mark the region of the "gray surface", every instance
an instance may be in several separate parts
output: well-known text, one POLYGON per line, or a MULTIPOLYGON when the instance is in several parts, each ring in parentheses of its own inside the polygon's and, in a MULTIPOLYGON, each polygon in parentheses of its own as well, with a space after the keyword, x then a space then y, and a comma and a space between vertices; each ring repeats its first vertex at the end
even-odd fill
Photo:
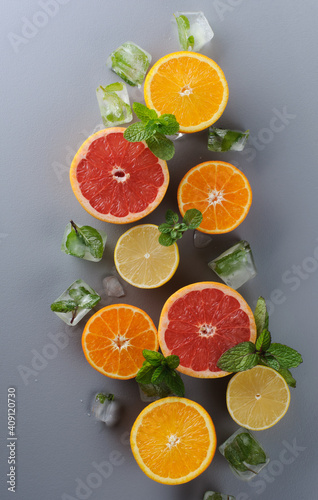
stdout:
MULTIPOLYGON (((43 9, 37 0, 6 1, 2 8, 2 129, 1 224, 0 228, 1 266, 1 499, 11 498, 5 483, 8 470, 6 440, 6 388, 13 386, 17 388, 17 500, 48 500, 89 498, 93 500, 146 500, 200 500, 208 488, 236 495, 236 500, 265 499, 317 499, 317 444, 317 376, 317 282, 318 266, 317 193, 318 183, 316 147, 317 139, 317 2, 214 0, 156 2, 147 0, 130 1, 65 0, 54 17, 35 17, 45 25, 37 33, 14 48, 9 33, 21 36, 23 24, 43 9), (143 307, 157 324, 162 305, 169 295, 181 286, 197 281, 215 279, 205 264, 239 238, 250 241, 258 270, 258 276, 239 290, 252 307, 260 294, 271 300, 270 328, 276 341, 289 344, 303 353, 304 364, 294 371, 299 386, 292 393, 290 409, 282 421, 271 429, 257 434, 273 461, 267 476, 253 487, 235 478, 218 452, 210 467, 200 477, 185 485, 170 487, 154 483, 139 470, 125 440, 135 418, 143 407, 135 381, 118 381, 105 378, 87 364, 81 349, 80 338, 85 321, 71 331, 49 310, 49 304, 75 279, 82 278, 98 291, 103 277, 113 271, 113 247, 125 227, 107 225, 108 240, 107 250, 101 263, 95 264, 67 256, 59 250, 65 225, 70 219, 102 228, 106 225, 93 219, 79 205, 71 190, 67 173, 72 154, 100 121, 95 92, 97 84, 114 82, 117 77, 104 66, 110 51, 126 40, 133 40, 151 53, 154 61, 166 53, 179 50, 169 21, 174 10, 204 10, 215 32, 215 39, 202 51, 221 64, 229 83, 230 95, 228 106, 217 125, 248 129, 255 138, 258 134, 268 143, 244 154, 227 154, 221 157, 237 163, 250 180, 254 196, 251 211, 242 225, 229 235, 215 237, 215 243, 203 250, 193 249, 189 233, 180 244, 181 262, 175 277, 162 288, 148 292, 125 285, 127 296, 119 300, 143 307), (89 398, 93 392, 101 389, 113 391, 126 409, 120 425, 110 432, 88 415, 89 398), (106 479, 92 475, 95 462, 108 461, 115 449, 125 458, 106 479), (19 364, 31 369, 34 350, 54 356, 24 382, 18 371, 19 364), (267 133, 277 112, 285 108, 292 116, 279 132, 267 133), (53 355, 46 347, 59 331, 69 338, 68 345, 53 355), (76 493, 76 478, 84 482, 97 481, 97 488, 76 493), (283 450, 294 442, 302 448, 292 454, 283 450)), ((188 169, 205 160, 222 158, 206 150, 206 131, 179 140, 175 157, 169 163, 172 178, 163 204, 143 222, 160 223, 167 207, 176 208, 176 189, 181 178, 188 169)), ((186 378, 186 395, 206 407, 215 422, 219 444, 237 428, 225 410, 225 390, 228 380, 199 380, 186 378)))

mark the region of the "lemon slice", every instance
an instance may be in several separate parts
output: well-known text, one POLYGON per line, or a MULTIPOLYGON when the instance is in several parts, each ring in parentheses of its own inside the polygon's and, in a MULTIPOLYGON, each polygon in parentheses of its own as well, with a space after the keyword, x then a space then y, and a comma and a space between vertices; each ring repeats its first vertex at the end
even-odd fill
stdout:
POLYGON ((226 396, 227 407, 230 414, 234 421, 244 428, 257 431, 267 429, 273 426, 284 416, 288 409, 290 401, 290 392, 287 384, 283 377, 277 372, 271 368, 263 366, 257 366, 249 370, 235 374, 228 384, 226 396))
POLYGON ((158 240, 160 234, 158 230, 158 226, 150 224, 143 224, 134 227, 125 232, 118 240, 114 254, 114 259, 116 268, 121 277, 130 284, 136 287, 143 288, 156 288, 167 282, 174 275, 179 263, 179 251, 176 243, 168 247, 162 246, 158 240))

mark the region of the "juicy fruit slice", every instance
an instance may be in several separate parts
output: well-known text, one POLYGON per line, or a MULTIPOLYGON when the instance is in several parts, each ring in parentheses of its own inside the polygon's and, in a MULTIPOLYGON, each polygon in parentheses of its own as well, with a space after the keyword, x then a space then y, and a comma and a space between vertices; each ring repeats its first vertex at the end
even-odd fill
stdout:
POLYGON ((98 219, 108 222, 121 224, 136 221, 153 211, 163 199, 169 183, 169 174, 166 162, 157 158, 149 149, 145 142, 131 143, 125 140, 123 136, 125 128, 114 128, 102 130, 91 136, 85 141, 76 154, 71 165, 70 174, 71 185, 74 193, 79 202, 86 211, 98 219))
POLYGON ((169 397, 154 402, 147 406, 138 416, 132 428, 130 440, 133 454, 139 466, 148 477, 158 482, 171 485, 184 483, 193 479, 203 472, 209 465, 214 455, 216 447, 216 435, 212 420, 204 408, 197 403, 184 398, 169 397))
POLYGON ((228 410, 234 421, 244 428, 257 431, 267 429, 273 426, 284 416, 288 409, 290 401, 290 391, 286 382, 282 376, 276 371, 268 367, 259 365, 247 371, 238 373, 232 377, 228 385, 226 396, 226 401, 228 410))
POLYGON ((142 353, 143 349, 158 350, 157 330, 151 318, 142 310, 134 306, 123 304, 115 304, 106 307, 100 310, 90 318, 85 327, 82 338, 82 345, 85 356, 90 365, 103 374, 109 377, 119 379, 130 379, 136 376, 144 361, 144 358, 142 353))
POLYGON ((215 378, 228 375, 228 372, 222 371, 216 366, 220 357, 225 351, 239 343, 245 341, 256 342, 256 327, 253 313, 243 298, 238 292, 223 284, 211 282, 202 282, 189 285, 175 292, 166 302, 161 313, 158 331, 159 341, 162 352, 165 356, 173 354, 179 356, 180 364, 177 369, 183 373, 197 378, 215 378))
POLYGON ((132 285, 141 288, 156 288, 164 284, 174 275, 179 263, 179 251, 176 243, 168 247, 162 246, 158 240, 160 234, 158 230, 158 226, 151 224, 143 224, 131 228, 120 237, 115 248, 114 258, 116 269, 123 279, 132 285))
POLYGON ((231 164, 224 162, 210 161, 199 164, 188 171, 179 184, 177 197, 179 209, 183 216, 189 208, 195 208, 201 211, 204 219, 197 230, 210 234, 225 233, 233 230, 244 220, 248 212, 252 202, 252 191, 249 182, 243 173, 231 164))
POLYGON ((150 70, 145 80, 144 91, 145 102, 148 107, 154 109, 160 114, 170 113, 175 115, 180 127, 180 132, 191 133, 205 129, 215 122, 222 115, 228 100, 228 86, 223 71, 213 60, 201 54, 186 51, 169 54, 160 59, 150 70))

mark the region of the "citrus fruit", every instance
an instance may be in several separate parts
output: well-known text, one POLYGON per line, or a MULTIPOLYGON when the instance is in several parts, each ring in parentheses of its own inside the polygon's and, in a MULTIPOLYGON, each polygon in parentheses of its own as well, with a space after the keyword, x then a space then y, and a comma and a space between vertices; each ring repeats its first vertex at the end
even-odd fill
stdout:
POLYGON ((216 438, 215 429, 211 418, 204 408, 197 403, 184 398, 168 397, 154 402, 147 406, 138 416, 132 428, 130 440, 133 454, 139 466, 148 477, 158 482, 172 485, 184 483, 193 479, 203 472, 209 465, 214 455, 216 447, 216 438))
POLYGON ((179 251, 176 243, 168 247, 162 246, 158 240, 160 234, 158 230, 158 226, 151 224, 142 224, 131 228, 127 231, 119 238, 115 248, 114 258, 116 269, 123 279, 132 285, 141 288, 155 288, 160 286, 167 282, 173 275, 178 267, 179 259, 179 251))
POLYGON ((229 232, 236 228, 245 218, 251 205, 252 199, 252 193, 250 185, 244 174, 238 169, 229 163, 216 161, 210 161, 199 164, 188 171, 179 184, 177 197, 179 209, 183 216, 188 209, 195 208, 201 211, 203 215, 203 220, 198 229, 199 231, 212 234, 229 232))
POLYGON ((166 162, 157 158, 149 149, 145 142, 132 143, 125 140, 123 136, 125 128, 110 128, 100 131, 91 136, 85 141, 76 154, 71 164, 70 175, 71 186, 78 201, 87 212, 98 219, 108 222, 120 224, 132 222, 140 219, 154 210, 164 197, 169 181, 169 174, 166 162))
POLYGON ((180 364, 177 369, 183 373, 197 378, 215 378, 225 376, 229 372, 222 371, 216 366, 220 357, 226 350, 243 341, 256 341, 256 327, 253 314, 247 303, 239 293, 227 286, 219 283, 209 282, 200 282, 185 286, 169 297, 162 310, 158 330, 159 342, 162 352, 165 356, 176 355, 180 357, 180 364))
POLYGON ((186 51, 169 54, 158 60, 150 70, 145 80, 144 91, 145 102, 148 107, 154 109, 160 114, 174 114, 180 126, 180 132, 191 133, 205 129, 215 122, 222 115, 228 100, 228 86, 223 71, 213 60, 201 54, 186 51))
POLYGON ((82 345, 85 356, 90 365, 103 374, 109 377, 119 379, 129 379, 135 377, 138 371, 144 362, 144 358, 142 353, 143 349, 158 350, 157 330, 149 316, 142 310, 134 306, 123 304, 114 304, 101 309, 92 316, 87 323, 84 329, 82 337, 82 345))
POLYGON ((227 387, 226 400, 228 410, 233 420, 243 427, 252 430, 263 430, 272 427, 284 416, 288 409, 290 401, 290 391, 284 378, 277 371, 265 366, 259 365, 249 370, 235 374, 231 379, 227 387))

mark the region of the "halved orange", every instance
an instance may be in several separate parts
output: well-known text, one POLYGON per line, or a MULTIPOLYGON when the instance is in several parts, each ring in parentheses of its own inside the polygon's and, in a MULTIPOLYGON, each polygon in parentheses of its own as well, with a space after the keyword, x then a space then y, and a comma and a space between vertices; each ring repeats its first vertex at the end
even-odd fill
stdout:
POLYGON ((149 149, 145 142, 132 143, 125 140, 123 136, 125 129, 116 127, 99 131, 88 138, 79 149, 72 162, 70 172, 70 180, 73 191, 78 201, 87 212, 98 219, 108 222, 120 224, 129 223, 143 218, 155 209, 163 199, 169 183, 169 174, 166 162, 157 158, 149 149))
POLYGON ((170 113, 175 115, 180 127, 180 132, 191 133, 205 129, 215 122, 222 115, 228 100, 228 85, 222 70, 215 62, 206 56, 198 53, 185 51, 168 54, 156 62, 147 75, 144 86, 144 98, 147 106, 156 110, 158 114, 170 113))
POLYGON ((241 342, 247 341, 256 342, 256 327, 253 313, 244 299, 238 292, 227 286, 216 282, 199 282, 183 287, 169 297, 162 310, 158 329, 159 343, 164 356, 177 355, 180 359, 180 364, 177 369, 184 374, 200 378, 216 378, 225 376, 230 373, 221 370, 216 366, 221 355, 230 348, 241 342))
POLYGON ((184 398, 168 397, 154 402, 147 406, 138 416, 132 428, 130 440, 133 454, 139 466, 148 477, 158 482, 171 485, 181 484, 192 480, 204 471, 212 461, 216 447, 216 435, 214 426, 211 418, 204 408, 196 402, 184 398))
POLYGON ((121 379, 130 379, 136 376, 138 371, 144 362, 144 358, 142 354, 143 349, 158 350, 157 330, 153 322, 146 312, 136 307, 125 304, 115 304, 106 307, 98 311, 90 318, 85 327, 82 337, 82 346, 86 358, 93 368, 105 375, 112 378, 121 379))
POLYGON ((179 209, 183 216, 188 209, 195 208, 201 211, 203 215, 203 220, 198 229, 199 231, 210 234, 225 233, 233 230, 244 220, 250 208, 252 201, 252 191, 247 178, 242 172, 230 163, 215 161, 210 161, 199 164, 188 171, 179 184, 177 196, 179 209))

